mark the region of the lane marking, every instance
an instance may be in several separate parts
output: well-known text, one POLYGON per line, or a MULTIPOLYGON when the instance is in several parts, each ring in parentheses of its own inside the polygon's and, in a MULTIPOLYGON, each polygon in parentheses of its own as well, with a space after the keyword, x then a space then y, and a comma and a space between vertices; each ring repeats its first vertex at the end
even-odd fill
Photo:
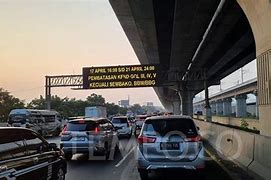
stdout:
POLYGON ((210 151, 205 148, 206 153, 221 167, 230 177, 232 180, 240 180, 240 179, 232 175, 232 173, 225 167, 227 166, 225 166, 213 155, 212 155, 210 151))
POLYGON ((115 165, 116 168, 120 166, 127 158, 134 150, 136 147, 135 145, 122 159, 122 160, 119 161, 119 163, 115 165))

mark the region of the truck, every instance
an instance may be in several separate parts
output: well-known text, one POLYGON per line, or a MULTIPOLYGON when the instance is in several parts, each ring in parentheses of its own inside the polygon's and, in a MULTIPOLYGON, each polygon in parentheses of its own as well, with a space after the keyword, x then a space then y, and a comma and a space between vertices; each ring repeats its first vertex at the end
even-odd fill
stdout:
POLYGON ((60 114, 57 111, 53 110, 47 110, 27 109, 13 109, 9 114, 7 126, 12 127, 22 127, 31 129, 37 132, 43 136, 51 135, 58 136, 59 136, 60 133, 62 129, 62 118, 60 114))
POLYGON ((91 107, 85 107, 85 117, 96 118, 101 118, 99 117, 106 118, 107 116, 107 112, 106 107, 100 106, 93 106, 91 107))

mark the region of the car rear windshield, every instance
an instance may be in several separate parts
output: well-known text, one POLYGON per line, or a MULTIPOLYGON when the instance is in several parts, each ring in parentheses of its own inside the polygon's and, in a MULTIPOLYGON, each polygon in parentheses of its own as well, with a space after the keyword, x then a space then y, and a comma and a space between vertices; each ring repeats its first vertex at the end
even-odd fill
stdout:
POLYGON ((116 124, 120 124, 127 123, 127 118, 113 118, 112 123, 116 124))
POLYGON ((27 116, 23 114, 13 114, 9 116, 9 123, 15 123, 16 122, 21 123, 25 123, 26 122, 27 116))
POLYGON ((175 133, 173 134, 179 133, 183 134, 181 135, 190 136, 197 135, 197 131, 195 126, 192 120, 190 119, 162 119, 158 120, 147 120, 145 123, 143 130, 143 134, 148 135, 155 135, 160 134, 158 135, 164 136, 170 133, 175 133))
POLYGON ((72 121, 74 122, 69 122, 67 126, 67 131, 94 131, 97 126, 97 123, 91 121, 87 122, 89 121, 72 121))
POLYGON ((138 120, 145 121, 147 117, 148 116, 143 116, 141 117, 137 117, 136 120, 138 120))

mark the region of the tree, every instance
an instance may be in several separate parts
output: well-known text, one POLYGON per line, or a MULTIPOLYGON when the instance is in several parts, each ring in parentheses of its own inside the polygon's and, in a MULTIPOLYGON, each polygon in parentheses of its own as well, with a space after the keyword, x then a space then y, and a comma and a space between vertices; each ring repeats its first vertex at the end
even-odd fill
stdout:
POLYGON ((7 91, 1 88, 0 89, 0 121, 4 122, 8 120, 8 116, 11 110, 13 109, 20 108, 24 108, 24 102, 19 99, 14 97, 15 96, 9 95, 11 94, 7 91))
POLYGON ((127 111, 127 108, 124 108, 117 105, 113 103, 106 103, 105 106, 107 110, 107 115, 110 116, 118 114, 126 115, 127 111))
MULTIPOLYGON (((92 106, 104 106, 107 108, 107 112, 108 116, 116 114, 126 114, 127 110, 126 108, 122 108, 117 105, 113 103, 107 103, 105 102, 105 98, 100 95, 94 93, 87 97, 85 101, 81 100, 78 100, 74 98, 70 99, 68 97, 62 98, 56 95, 51 97, 51 108, 59 112, 64 118, 75 116, 84 116, 85 107, 92 106)), ((41 98, 32 100, 27 106, 27 108, 38 109, 44 109, 46 106, 46 99, 41 96, 39 97, 41 98)))
POLYGON ((105 98, 100 95, 98 95, 94 93, 93 93, 89 96, 88 96, 86 100, 87 100, 88 106, 104 106, 105 104, 105 98))
POLYGON ((46 106, 46 100, 42 97, 44 96, 40 96, 40 97, 38 100, 37 98, 33 99, 30 103, 27 104, 27 108, 32 109, 44 109, 46 106))
POLYGON ((144 114, 145 113, 144 109, 139 105, 141 104, 136 104, 132 105, 129 109, 130 110, 135 114, 144 114))

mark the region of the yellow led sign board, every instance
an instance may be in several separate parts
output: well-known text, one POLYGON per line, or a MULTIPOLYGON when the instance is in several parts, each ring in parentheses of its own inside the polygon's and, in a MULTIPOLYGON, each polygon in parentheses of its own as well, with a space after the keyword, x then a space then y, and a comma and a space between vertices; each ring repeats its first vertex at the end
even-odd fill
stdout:
POLYGON ((150 87, 159 86, 161 83, 161 78, 159 72, 159 65, 129 65, 125 66, 115 66, 93 67, 87 67, 83 68, 83 89, 95 89, 116 88, 122 88, 145 87, 150 87))

